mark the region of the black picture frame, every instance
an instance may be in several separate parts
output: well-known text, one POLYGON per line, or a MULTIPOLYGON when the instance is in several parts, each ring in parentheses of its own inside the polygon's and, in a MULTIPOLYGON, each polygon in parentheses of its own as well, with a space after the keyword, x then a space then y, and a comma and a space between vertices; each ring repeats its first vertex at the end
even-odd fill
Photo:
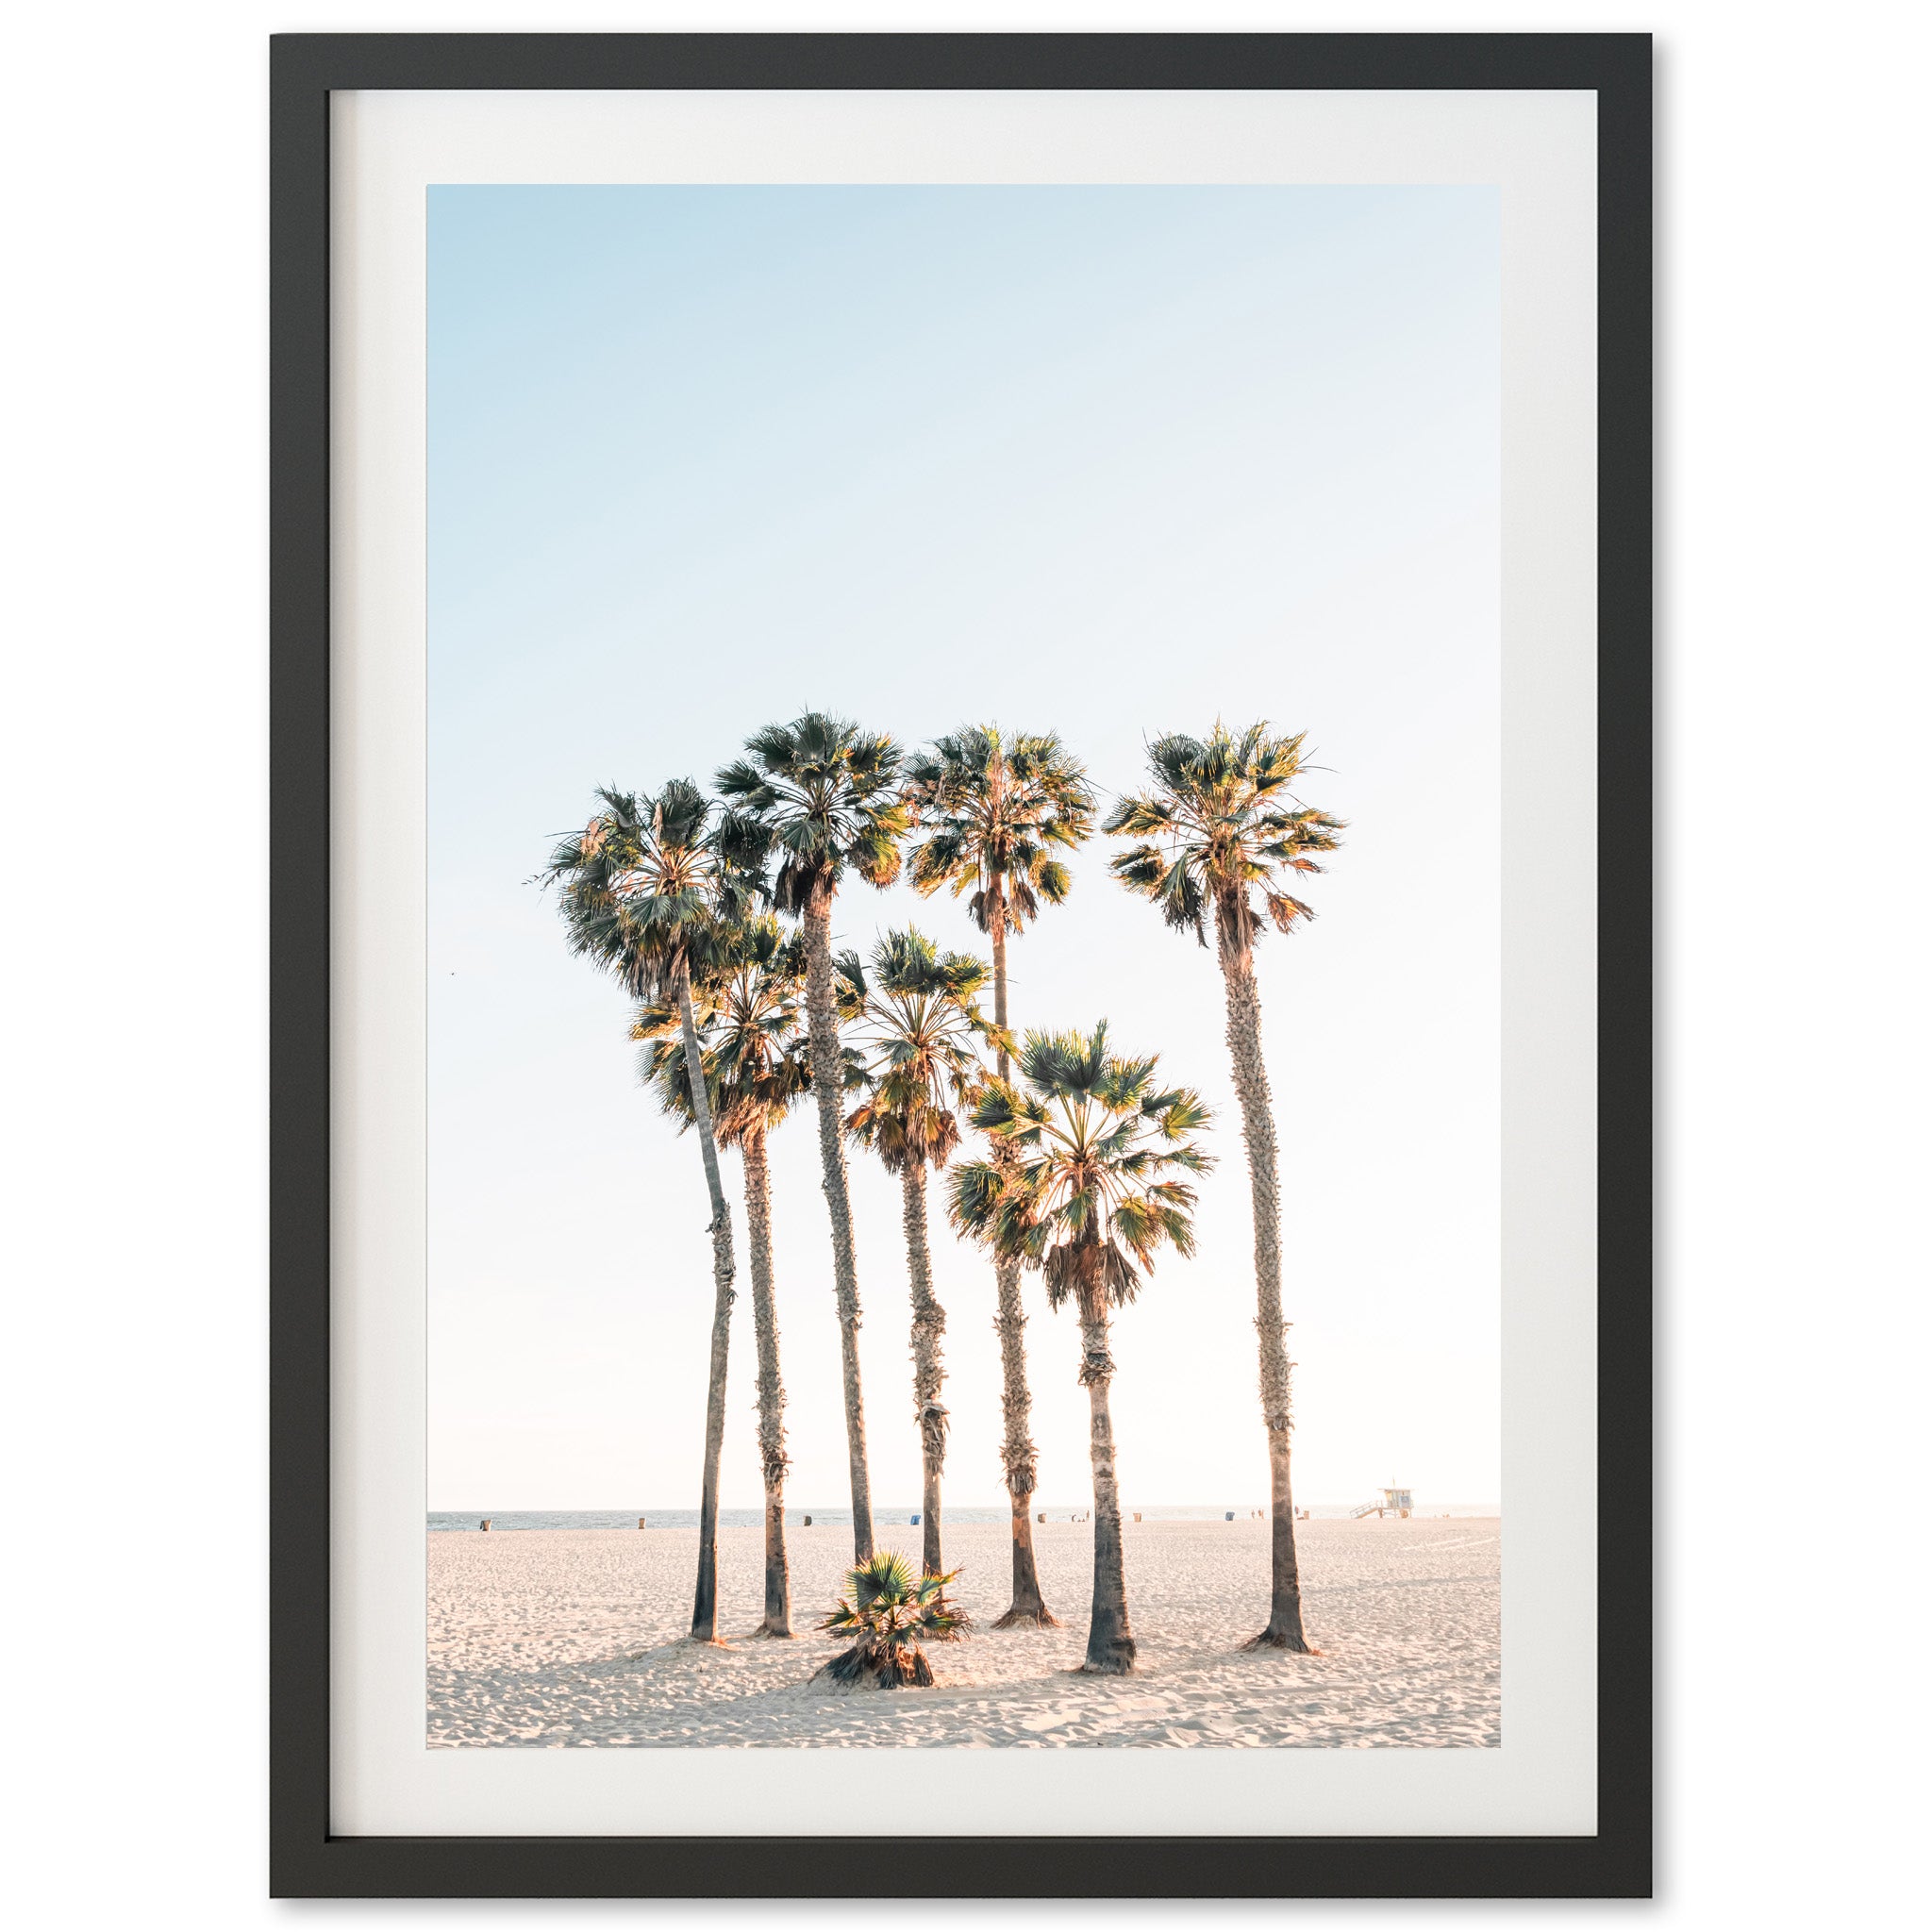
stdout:
POLYGON ((309 855, 293 883, 278 880, 272 920, 272 1890, 275 1896, 855 1896, 875 1894, 879 1854, 890 1849, 928 1896, 1646 1897, 1651 1890, 1651 42, 1647 34, 301 34, 274 37, 272 65, 272 756, 279 845, 309 855), (1599 701, 1598 1829, 1592 1837, 1011 1838, 339 1837, 329 1827, 329 94, 352 89, 1593 89, 1598 97, 1599 701))

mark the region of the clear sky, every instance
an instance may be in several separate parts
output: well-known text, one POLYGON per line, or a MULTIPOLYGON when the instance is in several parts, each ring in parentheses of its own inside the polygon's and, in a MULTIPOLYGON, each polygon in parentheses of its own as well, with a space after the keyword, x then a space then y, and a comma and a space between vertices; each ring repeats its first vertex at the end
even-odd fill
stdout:
MULTIPOLYGON (((1430 1503, 1499 1500, 1499 345, 1497 201, 1486 188, 434 188, 429 192, 430 1507, 692 1507, 698 1494, 711 1286, 700 1155, 638 1088, 622 992, 566 952, 555 909, 530 882, 556 837, 588 817, 594 785, 710 776, 758 724, 823 708, 916 743, 967 721, 1061 732, 1106 797, 1139 783, 1147 736, 1267 717, 1317 748, 1306 799, 1351 821, 1305 931, 1260 946, 1264 1034, 1283 1151, 1286 1307, 1296 1370, 1298 1499, 1346 1504, 1392 1479, 1430 1503)), ((1074 892, 1011 949, 1015 1024, 1110 1024, 1217 1110, 1193 1261, 1166 1260, 1117 1324, 1114 1411, 1125 1503, 1260 1505, 1268 1493, 1257 1381, 1249 1203, 1214 960, 1109 880, 1099 836, 1073 860, 1074 892)), ((802 1111, 773 1141, 776 1267, 794 1507, 844 1507, 847 1496, 830 1251, 811 1120, 802 1111)), ((874 1496, 904 1504, 919 1494, 897 1182, 852 1152, 874 1496)), ((935 1221, 936 1286, 948 1313, 949 1498, 1002 1500, 991 1263, 935 1221)), ((1026 1277, 1041 1501, 1078 1504, 1090 1491, 1075 1325, 1026 1277)), ((984 950, 960 904, 849 882, 834 915, 841 944, 914 920, 948 944, 984 950)), ((758 1503, 748 1291, 734 1324, 724 1502, 758 1503)))

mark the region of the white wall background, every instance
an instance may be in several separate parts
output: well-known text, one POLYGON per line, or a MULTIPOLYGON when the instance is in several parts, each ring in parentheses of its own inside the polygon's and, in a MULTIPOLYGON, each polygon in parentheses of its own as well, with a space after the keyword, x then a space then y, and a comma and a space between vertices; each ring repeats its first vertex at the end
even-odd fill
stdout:
MULTIPOLYGON (((8 1028, 4 1592, 10 1758, 8 1897, 24 1924, 247 1926, 302 1918, 556 1923, 630 1909, 593 1905, 273 1907, 264 1898, 266 34, 275 27, 1102 26, 1650 27, 1659 34, 1661 1915, 1674 1924, 1891 1924, 1917 1888, 1921 1617, 1907 1622, 1904 1574, 1923 1567, 1926 927, 1920 737, 1928 696, 1923 8, 1807 4, 1415 1, 1388 14, 1224 0, 1209 12, 1150 1, 38 8, 10 30, 0 649, 8 1028)), ((1300 1924, 1380 1922, 1403 1907, 1321 1907, 1300 1924)), ((741 1908, 709 1917, 829 1919, 833 1907, 741 1908)))

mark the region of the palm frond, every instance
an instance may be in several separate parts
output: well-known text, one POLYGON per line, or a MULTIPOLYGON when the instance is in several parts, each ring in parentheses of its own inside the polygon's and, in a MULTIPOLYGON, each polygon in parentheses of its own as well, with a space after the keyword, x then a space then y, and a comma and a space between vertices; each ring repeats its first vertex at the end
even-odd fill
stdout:
POLYGON ((914 887, 927 896, 944 887, 970 900, 971 914, 981 931, 1020 931, 1037 914, 1040 899, 1059 904, 1071 880, 1059 867, 1043 891, 1040 884, 1041 853, 1046 844, 1074 847, 1090 836, 1096 798, 1081 766, 1054 733, 1005 734, 997 724, 966 725, 935 741, 906 762, 902 793, 919 838, 909 859, 914 887))
POLYGON ((766 889, 777 909, 796 915, 835 891, 848 868, 878 887, 890 884, 899 872, 899 849, 910 817, 897 791, 901 753, 890 735, 863 732, 851 721, 821 712, 808 712, 788 723, 767 725, 746 740, 745 755, 717 773, 717 788, 730 808, 724 825, 731 851, 740 852, 763 882, 766 865, 776 867, 766 889))
POLYGON ((1161 1245, 1191 1255, 1193 1191, 1185 1182, 1165 1178, 1167 1172, 1202 1173, 1212 1159, 1190 1136, 1208 1123, 1208 1111, 1193 1090, 1158 1086, 1158 1056, 1132 1057, 1113 1052, 1104 1020, 1088 1031, 1030 1031, 1018 1047, 1020 1084, 990 1079, 974 1106, 972 1124, 1012 1150, 1004 1159, 962 1163, 953 1171, 948 1199, 949 1216, 958 1231, 1041 1272, 1052 1307, 1072 1297, 1094 1307, 1132 1300, 1161 1245))
POLYGON ((1301 803, 1293 790, 1305 764, 1306 734, 1280 734, 1263 719, 1234 734, 1220 721, 1204 740, 1174 732, 1158 737, 1146 746, 1151 789, 1121 798, 1105 822, 1108 834, 1137 841, 1110 862, 1119 882, 1158 905, 1169 928, 1192 932, 1205 946, 1207 915, 1211 907, 1224 956, 1245 958, 1261 930, 1257 888, 1268 919, 1285 934, 1312 918, 1312 909, 1282 889, 1283 874, 1313 875, 1323 870, 1311 854, 1337 850, 1346 822, 1301 803))
POLYGON ((909 1166, 943 1168, 960 1143, 959 1109, 976 1101, 986 1077, 981 1042, 1004 1037, 980 1011, 974 996, 988 974, 984 962, 969 955, 942 951, 915 927, 887 933, 874 948, 869 969, 849 952, 838 958, 840 1013, 863 1061, 864 1100, 845 1122, 857 1142, 878 1155, 895 1174, 909 1166))

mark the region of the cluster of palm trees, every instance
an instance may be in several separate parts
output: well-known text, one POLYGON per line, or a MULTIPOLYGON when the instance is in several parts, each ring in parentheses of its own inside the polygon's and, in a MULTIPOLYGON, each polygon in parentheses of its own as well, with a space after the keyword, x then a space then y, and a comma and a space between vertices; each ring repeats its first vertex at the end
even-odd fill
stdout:
MULTIPOLYGON (((699 1141, 709 1202, 714 1306, 692 1637, 715 1641, 718 1491, 736 1255, 717 1150, 741 1152, 750 1253, 766 1534, 764 1635, 791 1635, 783 1495, 787 1458, 774 1289, 768 1136, 808 1093, 814 1106, 833 1254, 857 1565, 875 1557, 858 1337, 861 1315, 846 1146, 874 1154, 900 1182, 912 1316, 913 1399, 923 1455, 923 1572, 941 1578, 945 1315, 932 1288, 928 1191, 939 1178, 950 1224, 991 1252, 1003 1368, 1003 1462, 1012 1518, 1012 1603, 995 1626, 1057 1624, 1041 1591, 1031 1532, 1036 1472, 1020 1280, 1025 1267, 1041 1272, 1051 1307, 1075 1306, 1091 1413, 1096 1562, 1085 1669, 1114 1674, 1133 1668, 1110 1411, 1109 1324, 1164 1247, 1193 1252, 1194 1178, 1213 1164, 1197 1138, 1208 1116, 1193 1090, 1162 1085, 1157 1058, 1121 1055, 1106 1028, 1014 1035, 1008 1000, 1008 943, 1070 891, 1064 854, 1092 835, 1099 804, 1082 765, 1055 736, 966 727, 908 757, 891 738, 817 711, 758 732, 715 779, 716 801, 687 779, 650 793, 603 790, 590 824, 558 844, 541 876, 556 890, 572 948, 618 977, 633 1000, 642 1077, 699 1141), (832 949, 833 906, 851 874, 885 888, 905 871, 918 892, 964 896, 992 960, 943 950, 914 928, 886 934, 867 958, 832 949), (958 1158, 968 1126, 986 1137, 985 1158, 958 1158)), ((1204 944, 1212 923, 1253 1196, 1261 1400, 1270 1457, 1273 1591, 1269 1621, 1251 1644, 1304 1651, 1290 1474, 1291 1389, 1282 1306, 1279 1173, 1253 954, 1267 923, 1288 933, 1310 913, 1284 886, 1336 846, 1342 822, 1299 801, 1303 736, 1218 725, 1203 739, 1169 734, 1150 743, 1148 788, 1115 802, 1103 829, 1130 842, 1112 861, 1113 875, 1204 944)))

